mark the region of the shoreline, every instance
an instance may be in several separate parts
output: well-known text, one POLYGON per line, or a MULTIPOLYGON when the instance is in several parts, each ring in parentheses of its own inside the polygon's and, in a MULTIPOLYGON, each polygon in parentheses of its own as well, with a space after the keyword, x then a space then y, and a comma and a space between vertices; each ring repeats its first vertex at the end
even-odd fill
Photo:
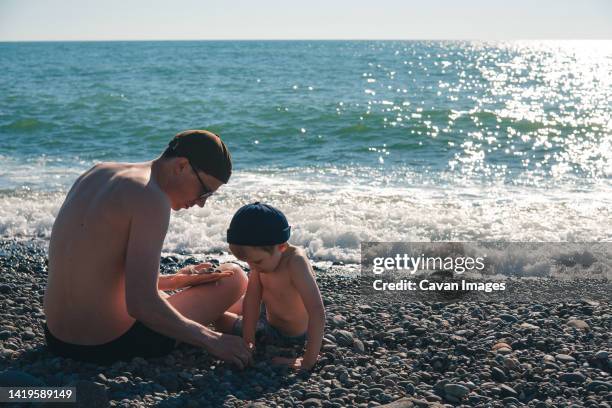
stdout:
MULTIPOLYGON (((30 382, 39 381, 49 386, 75 385, 81 399, 76 406, 153 406, 170 407, 217 406, 240 407, 245 406, 366 407, 402 401, 398 407, 455 405, 490 406, 524 405, 542 407, 575 404, 589 406, 607 406, 612 395, 611 307, 608 286, 597 282, 585 282, 583 290, 573 291, 560 280, 523 280, 519 286, 526 292, 524 297, 479 298, 454 302, 387 296, 370 296, 360 291, 359 278, 328 273, 318 266, 316 271, 327 314, 326 329, 320 361, 311 373, 295 373, 269 365, 266 358, 283 351, 271 346, 259 347, 255 366, 242 372, 211 358, 204 350, 182 344, 167 357, 147 360, 137 358, 107 366, 98 366, 53 356, 44 349, 42 301, 46 279, 46 251, 39 240, 0 240, 0 383, 18 375, 30 382), (536 294, 549 294, 538 301, 536 294)), ((162 257, 161 272, 169 272, 186 263, 208 260, 191 258, 181 259, 170 255, 162 257)))

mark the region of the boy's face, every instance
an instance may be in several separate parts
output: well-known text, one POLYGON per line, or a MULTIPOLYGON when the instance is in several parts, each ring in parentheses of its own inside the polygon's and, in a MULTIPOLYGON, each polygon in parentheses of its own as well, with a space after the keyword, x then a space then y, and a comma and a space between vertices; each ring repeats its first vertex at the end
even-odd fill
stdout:
POLYGON ((274 271, 279 264, 282 254, 282 245, 275 245, 272 254, 260 248, 254 247, 243 247, 242 256, 237 258, 242 261, 247 262, 251 270, 255 270, 259 273, 265 273, 274 271))

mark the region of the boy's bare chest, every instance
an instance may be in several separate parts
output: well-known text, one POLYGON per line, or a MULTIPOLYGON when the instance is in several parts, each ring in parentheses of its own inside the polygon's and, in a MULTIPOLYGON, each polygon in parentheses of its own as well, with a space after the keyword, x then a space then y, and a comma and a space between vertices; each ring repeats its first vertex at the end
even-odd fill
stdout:
POLYGON ((297 292, 290 278, 288 273, 284 272, 267 274, 265 273, 260 273, 259 275, 262 287, 262 296, 264 300, 269 299, 276 299, 277 300, 294 298, 297 292))

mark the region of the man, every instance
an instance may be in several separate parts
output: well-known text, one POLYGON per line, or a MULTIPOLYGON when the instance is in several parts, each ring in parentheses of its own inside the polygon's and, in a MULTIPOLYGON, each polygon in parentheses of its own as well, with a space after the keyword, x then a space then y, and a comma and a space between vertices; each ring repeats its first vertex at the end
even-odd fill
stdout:
POLYGON ((232 264, 221 265, 222 273, 189 275, 212 265, 204 264, 169 275, 159 275, 159 260, 170 217, 170 210, 187 209, 197 204, 202 208, 206 201, 218 188, 229 180, 232 167, 229 151, 219 137, 208 131, 190 130, 176 135, 160 158, 144 163, 104 163, 96 165, 78 178, 68 193, 54 223, 50 241, 48 283, 44 299, 46 341, 51 352, 87 362, 106 363, 135 356, 152 357, 169 353, 178 341, 202 347, 215 356, 243 368, 251 362, 251 352, 242 338, 214 331, 205 326, 212 323, 218 331, 228 331, 226 312, 238 312, 248 280, 242 269, 232 264), (182 288, 189 287, 171 296, 162 291, 182 288))

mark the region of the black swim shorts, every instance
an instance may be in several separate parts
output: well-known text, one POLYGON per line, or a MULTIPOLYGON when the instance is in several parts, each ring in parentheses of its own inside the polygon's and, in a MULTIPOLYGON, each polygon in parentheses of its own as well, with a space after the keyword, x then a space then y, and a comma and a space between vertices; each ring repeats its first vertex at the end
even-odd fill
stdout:
POLYGON ((177 341, 154 331, 144 325, 140 322, 136 321, 127 332, 112 341, 99 345, 80 345, 68 343, 58 339, 51 334, 46 324, 44 324, 44 329, 47 346, 49 351, 59 356, 71 358, 75 360, 100 364, 110 364, 118 360, 128 360, 134 357, 140 357, 147 358, 164 356, 171 352, 176 345, 177 341))

